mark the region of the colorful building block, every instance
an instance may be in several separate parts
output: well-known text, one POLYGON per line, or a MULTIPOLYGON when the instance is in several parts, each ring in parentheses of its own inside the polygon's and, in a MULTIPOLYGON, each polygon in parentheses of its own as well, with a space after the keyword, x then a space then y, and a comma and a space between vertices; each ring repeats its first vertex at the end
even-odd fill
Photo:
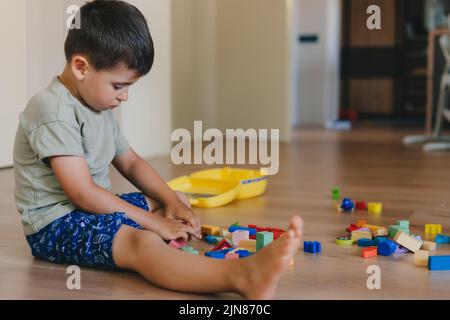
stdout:
POLYGON ((230 252, 225 255, 225 259, 237 259, 239 258, 239 254, 235 253, 232 253, 230 252))
POLYGON ((222 239, 211 251, 218 251, 220 250, 232 248, 232 246, 226 239, 222 239))
POLYGON ((377 256, 377 247, 369 247, 362 249, 361 254, 363 258, 367 258, 375 256, 377 256))
POLYGON ((332 199, 335 200, 339 200, 340 198, 340 192, 339 188, 335 187, 332 190, 332 199))
POLYGON ((321 243, 316 241, 304 241, 304 252, 313 253, 313 254, 322 252, 321 251, 321 243))
POLYGON ((243 239, 239 241, 239 247, 240 247, 250 252, 256 252, 256 240, 252 239, 243 239))
POLYGON ((256 250, 258 251, 269 244, 273 242, 274 238, 274 236, 272 232, 266 231, 260 231, 262 232, 257 232, 256 237, 256 250))
POLYGON ((409 221, 407 220, 399 220, 398 222, 397 220, 396 226, 397 224, 400 228, 405 229, 409 229, 409 221))
POLYGON ((233 246, 239 246, 240 241, 243 240, 248 240, 249 238, 249 231, 247 230, 237 230, 232 233, 232 242, 233 246))
POLYGON ((348 212, 353 211, 354 207, 354 204, 350 198, 344 198, 341 203, 340 208, 344 211, 348 212))
POLYGON ((373 213, 378 214, 382 212, 382 203, 374 202, 369 202, 368 205, 368 211, 369 213, 373 213))
POLYGON ((367 205, 365 201, 357 201, 355 204, 356 211, 357 210, 367 210, 367 205))
POLYGON ((377 246, 377 241, 373 239, 371 239, 361 238, 357 240, 357 246, 364 247, 370 247, 377 246))
POLYGON ((445 235, 441 234, 437 234, 435 238, 435 240, 434 238, 436 244, 450 244, 450 236, 445 235))
POLYGON ((428 269, 431 270, 450 270, 450 256, 448 255, 444 255, 440 256, 429 256, 428 263, 428 269))
POLYGON ((363 238, 368 239, 372 239, 372 234, 369 229, 366 229, 370 231, 368 231, 359 229, 351 232, 351 238, 356 241, 359 239, 363 238))
POLYGON ((219 243, 223 238, 215 236, 208 235, 203 238, 207 243, 215 245, 219 243))
POLYGON ((413 252, 414 252, 418 251, 421 247, 423 243, 423 241, 415 238, 401 231, 395 235, 394 240, 396 242, 400 245, 408 249, 413 252))
POLYGON ((204 234, 214 236, 220 236, 220 227, 218 226, 216 226, 204 224, 204 225, 201 226, 201 232, 204 234))
POLYGON ((248 231, 250 236, 256 235, 256 229, 252 228, 245 227, 232 225, 228 229, 229 232, 234 233, 236 231, 241 230, 248 231))
POLYGON ((367 224, 367 220, 359 219, 356 224, 359 228, 360 228, 367 224))
POLYGON ((395 242, 389 239, 382 241, 378 244, 377 251, 378 255, 385 256, 389 256, 393 254, 397 248, 397 246, 395 242))
POLYGON ((399 231, 403 232, 409 235, 410 233, 408 229, 404 228, 402 228, 398 225, 390 225, 388 228, 388 235, 390 238, 394 238, 399 231))
POLYGON ((239 255, 240 258, 244 258, 250 256, 251 254, 252 253, 247 250, 241 249, 235 252, 239 255))
POLYGON ((423 243, 421 249, 421 250, 425 250, 432 251, 436 249, 436 243, 431 241, 423 241, 423 243))
POLYGON ((420 266, 428 266, 429 251, 423 250, 419 250, 415 252, 414 257, 414 264, 420 266))
POLYGON ((442 232, 442 226, 439 224, 425 224, 425 234, 429 234, 434 235, 443 233, 442 232))
POLYGON ((352 245, 356 243, 356 240, 353 239, 349 237, 338 237, 336 240, 336 244, 338 245, 342 245, 346 246, 348 245, 352 245))
POLYGON ((395 251, 394 250, 394 254, 398 254, 407 253, 411 251, 409 250, 408 249, 401 246, 397 244, 396 245, 397 247, 395 251))
POLYGON ((346 228, 346 231, 350 233, 355 230, 359 229, 360 227, 355 224, 351 224, 350 226, 346 228))
POLYGON ((385 236, 377 236, 379 237, 374 237, 375 242, 376 240, 376 242, 377 247, 379 243, 383 241, 388 240, 389 238, 385 236))
POLYGON ((363 228, 369 228, 373 235, 374 236, 383 236, 388 235, 388 231, 385 227, 381 226, 366 224, 362 225, 363 228))

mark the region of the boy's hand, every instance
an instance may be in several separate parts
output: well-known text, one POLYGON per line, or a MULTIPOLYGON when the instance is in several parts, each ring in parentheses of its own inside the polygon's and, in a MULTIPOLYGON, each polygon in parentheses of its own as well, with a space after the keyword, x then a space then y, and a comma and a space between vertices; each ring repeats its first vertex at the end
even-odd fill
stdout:
POLYGON ((197 239, 201 239, 201 229, 200 220, 190 207, 186 206, 183 202, 179 201, 167 205, 164 211, 165 217, 171 219, 180 220, 184 222, 189 224, 193 229, 195 233, 194 235, 197 239))
POLYGON ((195 237, 197 233, 191 225, 185 224, 180 221, 174 219, 170 219, 156 214, 152 216, 151 224, 148 229, 158 234, 165 240, 173 240, 177 239, 182 238, 188 242, 191 238, 191 237, 195 237))

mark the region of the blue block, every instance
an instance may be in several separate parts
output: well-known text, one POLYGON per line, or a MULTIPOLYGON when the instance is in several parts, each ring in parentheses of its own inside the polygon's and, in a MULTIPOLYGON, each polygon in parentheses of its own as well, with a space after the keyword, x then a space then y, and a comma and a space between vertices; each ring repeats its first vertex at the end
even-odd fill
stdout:
POLYGON ((428 269, 431 270, 450 270, 450 256, 448 255, 446 256, 430 256, 428 260, 428 269))
POLYGON ((388 240, 382 241, 378 244, 378 248, 377 251, 378 255, 387 256, 389 256, 393 254, 397 248, 397 246, 395 242, 391 240, 387 239, 388 240))
POLYGON ((387 240, 389 240, 389 238, 385 236, 378 236, 380 237, 375 237, 374 239, 376 243, 376 246, 378 246, 380 242, 387 240))
POLYGON ((435 243, 438 244, 450 244, 450 236, 448 236, 441 234, 439 234, 435 236, 435 243))
POLYGON ((256 229, 254 228, 243 227, 234 225, 231 225, 228 229, 229 232, 233 232, 237 230, 248 230, 250 236, 256 235, 256 229))
POLYGON ((207 243, 212 244, 217 244, 218 242, 217 237, 215 236, 209 235, 204 238, 204 239, 207 243))
POLYGON ((320 253, 321 251, 321 244, 320 242, 312 241, 304 241, 304 252, 313 253, 320 253))
POLYGON ((357 245, 361 247, 366 247, 377 246, 377 244, 378 244, 376 240, 368 239, 367 239, 362 238, 357 240, 357 245))
POLYGON ((354 204, 351 200, 350 198, 344 198, 341 204, 340 208, 344 210, 345 211, 352 211, 354 208, 354 204))
POLYGON ((242 258, 250 256, 252 254, 249 251, 245 250, 237 250, 236 253, 239 254, 239 258, 242 258))

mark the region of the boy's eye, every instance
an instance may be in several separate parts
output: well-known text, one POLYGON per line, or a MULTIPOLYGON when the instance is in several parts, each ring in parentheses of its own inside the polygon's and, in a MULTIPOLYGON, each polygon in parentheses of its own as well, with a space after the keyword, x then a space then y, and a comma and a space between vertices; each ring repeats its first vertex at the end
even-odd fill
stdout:
POLYGON ((124 86, 113 85, 114 89, 117 90, 124 88, 122 87, 124 86))

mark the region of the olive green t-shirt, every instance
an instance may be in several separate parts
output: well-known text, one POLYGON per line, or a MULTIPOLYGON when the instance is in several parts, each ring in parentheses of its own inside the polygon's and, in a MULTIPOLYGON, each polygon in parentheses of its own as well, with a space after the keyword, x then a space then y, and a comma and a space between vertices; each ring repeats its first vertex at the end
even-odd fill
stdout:
POLYGON ((92 178, 96 184, 111 191, 109 176, 109 165, 114 157, 124 153, 129 148, 129 144, 121 132, 111 110, 99 112, 83 105, 74 97, 70 93, 62 83, 55 77, 49 86, 31 99, 25 109, 20 115, 14 146, 15 196, 17 208, 21 215, 25 235, 34 234, 55 220, 69 213, 75 208, 63 191, 48 161, 48 157, 66 155, 84 157, 88 165, 92 178))

